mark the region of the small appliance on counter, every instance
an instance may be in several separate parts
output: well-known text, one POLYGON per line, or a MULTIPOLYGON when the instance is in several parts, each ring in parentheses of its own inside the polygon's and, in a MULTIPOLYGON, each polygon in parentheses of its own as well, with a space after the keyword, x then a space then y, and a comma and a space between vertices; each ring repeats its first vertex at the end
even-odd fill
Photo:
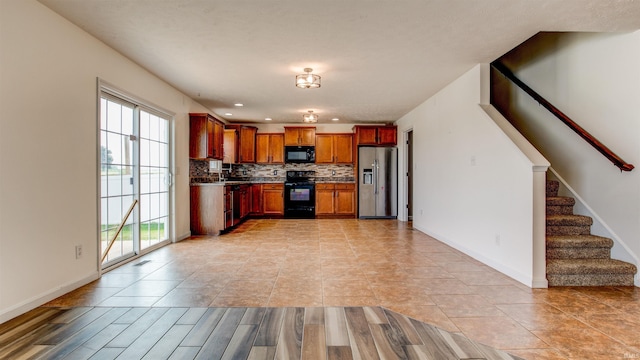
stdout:
POLYGON ((363 146, 358 149, 358 168, 359 173, 358 194, 358 210, 359 218, 397 218, 397 147, 367 147, 363 146))
POLYGON ((315 171, 286 171, 286 180, 284 186, 284 218, 315 218, 315 171))

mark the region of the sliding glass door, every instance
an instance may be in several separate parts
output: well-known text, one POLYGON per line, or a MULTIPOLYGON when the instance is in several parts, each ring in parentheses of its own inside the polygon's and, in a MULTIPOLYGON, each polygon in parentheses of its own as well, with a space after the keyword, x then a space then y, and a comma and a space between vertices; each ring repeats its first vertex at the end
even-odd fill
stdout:
POLYGON ((169 241, 170 211, 170 191, 171 179, 169 159, 170 116, 103 91, 100 98, 100 151, 101 155, 100 168, 100 238, 102 267, 106 268, 143 252, 144 250, 169 241), (115 236, 123 220, 124 225, 119 233, 115 236), (130 207, 133 209, 128 217, 124 220, 130 207))

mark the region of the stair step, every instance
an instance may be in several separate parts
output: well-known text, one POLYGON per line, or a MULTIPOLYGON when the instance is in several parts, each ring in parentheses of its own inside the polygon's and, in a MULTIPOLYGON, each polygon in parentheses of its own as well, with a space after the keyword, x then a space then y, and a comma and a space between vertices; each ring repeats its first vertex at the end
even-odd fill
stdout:
POLYGON ((613 245, 613 241, 607 238, 591 235, 569 235, 565 236, 548 236, 546 240, 546 259, 609 259, 611 254, 611 249, 613 245))
POLYGON ((593 235, 579 235, 575 236, 567 235, 562 235, 558 236, 547 236, 546 243, 547 248, 566 248, 583 247, 598 248, 605 247, 610 249, 613 245, 613 240, 609 238, 593 235))
POLYGON ((574 259, 572 260, 548 260, 546 269, 549 286, 634 286, 634 279, 637 269, 635 265, 618 260, 608 259, 574 259))
POLYGON ((590 234, 590 228, 593 222, 592 218, 588 217, 588 216, 560 214, 561 215, 547 215, 546 220, 546 236, 563 235, 586 235, 590 234))
POLYGON ((575 199, 571 197, 561 197, 555 196, 557 197, 546 197, 546 214, 548 215, 573 214, 573 207, 575 204, 575 199))
POLYGON ((559 188, 559 182, 554 180, 547 180, 546 185, 546 196, 549 197, 553 197, 557 196, 559 188))

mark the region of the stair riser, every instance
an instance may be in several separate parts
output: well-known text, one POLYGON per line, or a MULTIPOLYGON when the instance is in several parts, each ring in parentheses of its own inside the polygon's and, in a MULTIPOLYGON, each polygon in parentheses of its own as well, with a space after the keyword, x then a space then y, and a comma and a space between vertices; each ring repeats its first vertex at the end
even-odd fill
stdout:
POLYGON ((559 186, 559 182, 555 181, 547 181, 546 186, 546 196, 549 197, 554 197, 558 195, 559 186))
POLYGON ((547 207, 546 205, 546 214, 549 215, 569 215, 573 214, 573 206, 552 206, 548 205, 547 207))
POLYGON ((546 252, 547 259, 610 259, 610 248, 548 248, 546 252))
POLYGON ((600 275, 596 274, 582 275, 561 275, 547 274, 547 278, 549 286, 634 286, 634 276, 625 274, 608 274, 600 275))
POLYGON ((585 225, 579 226, 551 226, 547 225, 546 230, 546 236, 563 235, 590 235, 590 226, 585 225))

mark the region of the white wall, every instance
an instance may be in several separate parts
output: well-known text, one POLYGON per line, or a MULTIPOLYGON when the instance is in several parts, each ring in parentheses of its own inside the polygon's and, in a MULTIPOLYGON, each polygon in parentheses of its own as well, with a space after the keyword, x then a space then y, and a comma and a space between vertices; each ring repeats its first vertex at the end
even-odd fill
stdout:
POLYGON ((486 66, 478 65, 406 115, 397 122, 400 134, 412 127, 414 142, 414 172, 413 223, 414 227, 456 248, 529 286, 533 286, 535 282, 533 271, 533 172, 533 164, 482 109, 479 104, 486 101, 481 90, 482 79, 486 79, 486 66))
MULTIPOLYGON (((513 53, 507 57, 517 76, 547 99, 626 161, 635 165, 636 169, 631 172, 622 172, 593 148, 554 117, 520 91, 512 90, 511 96, 524 115, 516 124, 551 162, 553 168, 568 184, 585 203, 575 207, 576 212, 581 213, 590 207, 605 225, 591 228, 595 234, 612 237, 616 241, 611 256, 638 264, 640 249, 640 31, 623 34, 602 34, 586 33, 544 34, 532 40, 528 50, 513 53)), ((640 278, 636 275, 636 285, 640 284, 640 278)))
POLYGON ((97 122, 96 81, 98 77, 138 97, 175 113, 175 136, 176 182, 175 203, 176 233, 178 238, 189 235, 188 136, 188 111, 204 112, 206 109, 34 0, 1 0, 0 5, 0 293, 0 322, 29 309, 85 283, 98 275, 97 207, 97 122), (83 245, 84 256, 76 261, 74 251, 75 245, 83 245))

